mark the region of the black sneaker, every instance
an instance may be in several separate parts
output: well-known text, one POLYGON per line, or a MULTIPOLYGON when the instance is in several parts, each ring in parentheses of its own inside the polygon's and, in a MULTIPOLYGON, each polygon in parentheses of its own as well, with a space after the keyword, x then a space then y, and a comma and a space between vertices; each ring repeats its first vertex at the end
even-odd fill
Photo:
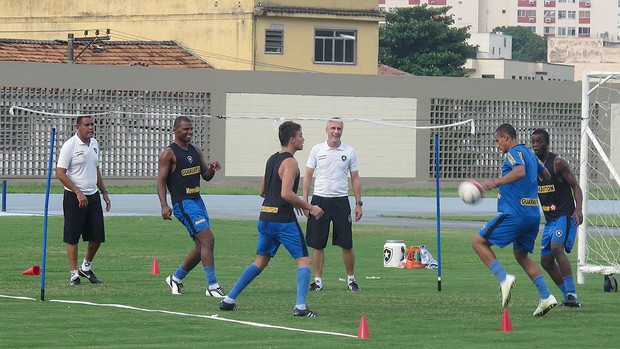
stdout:
POLYGON ((566 299, 565 299, 562 301, 561 306, 570 307, 581 307, 581 305, 578 300, 574 295, 570 294, 569 294, 566 299))
POLYGON ((323 287, 318 285, 316 282, 314 282, 310 284, 309 291, 322 291, 323 289, 323 287))
POLYGON ((317 314, 308 308, 302 310, 297 308, 294 308, 294 312, 293 315, 299 317, 317 317, 317 314))
POLYGON ((225 300, 221 300, 219 308, 222 310, 227 311, 238 311, 239 309, 236 305, 235 303, 228 303, 223 301, 225 300))
POLYGON ((76 278, 71 278, 70 281, 70 285, 73 286, 79 286, 81 285, 81 281, 79 277, 74 277, 76 278))
POLYGON ((80 267, 78 270, 78 274, 86 278, 92 283, 101 283, 101 282, 96 276, 92 270, 87 271, 83 271, 80 267))
POLYGON ((355 292, 361 291, 361 289, 358 285, 355 280, 352 280, 348 285, 349 290, 355 292))

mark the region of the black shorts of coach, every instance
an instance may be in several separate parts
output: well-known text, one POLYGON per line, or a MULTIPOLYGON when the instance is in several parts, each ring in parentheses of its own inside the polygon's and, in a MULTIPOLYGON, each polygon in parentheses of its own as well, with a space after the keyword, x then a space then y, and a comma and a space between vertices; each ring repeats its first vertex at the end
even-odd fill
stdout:
POLYGON ((99 191, 91 195, 87 195, 88 202, 88 206, 84 208, 79 208, 79 202, 75 193, 65 190, 63 201, 64 223, 64 242, 70 244, 74 245, 78 243, 81 235, 83 241, 91 241, 100 243, 105 241, 103 211, 99 191))
POLYGON ((306 239, 307 245, 312 248, 319 249, 325 249, 329 235, 330 223, 332 223, 333 228, 332 245, 337 245, 344 249, 348 250, 353 247, 352 234, 352 227, 351 208, 348 197, 343 197, 329 198, 313 195, 311 201, 311 205, 317 205, 323 209, 324 213, 322 217, 318 219, 311 217, 307 220, 306 239))

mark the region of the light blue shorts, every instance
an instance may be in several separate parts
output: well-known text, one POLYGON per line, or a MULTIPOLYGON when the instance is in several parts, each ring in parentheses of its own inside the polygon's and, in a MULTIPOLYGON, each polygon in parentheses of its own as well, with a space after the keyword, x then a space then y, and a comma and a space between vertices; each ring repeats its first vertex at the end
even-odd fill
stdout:
POLYGON ((258 232, 257 255, 267 255, 274 257, 281 243, 287 249, 291 256, 295 259, 308 256, 308 250, 302 230, 297 221, 284 223, 280 222, 270 222, 258 220, 258 232))
POLYGON ((514 250, 519 249, 533 253, 536 239, 537 238, 540 222, 540 216, 514 216, 501 213, 488 222, 480 229, 479 234, 491 244, 503 248, 512 242, 514 250))
POLYGON ((208 213, 203 201, 200 197, 197 198, 185 199, 174 204, 173 207, 173 214, 187 229, 192 239, 194 239, 194 235, 202 230, 210 228, 210 222, 208 213))
POLYGON ((552 254, 551 247, 551 242, 558 242, 564 245, 565 250, 567 253, 571 253, 576 238, 578 225, 576 217, 572 217, 570 214, 559 218, 554 221, 550 221, 546 222, 541 242, 541 256, 544 256, 552 254))

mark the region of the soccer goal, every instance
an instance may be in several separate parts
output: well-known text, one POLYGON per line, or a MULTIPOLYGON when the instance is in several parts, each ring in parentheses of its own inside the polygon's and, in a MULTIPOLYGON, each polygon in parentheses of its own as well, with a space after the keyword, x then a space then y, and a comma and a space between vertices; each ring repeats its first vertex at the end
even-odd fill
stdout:
POLYGON ((620 273, 620 176, 619 172, 620 168, 620 72, 602 72, 584 71, 582 85, 581 141, 579 181, 584 194, 583 212, 585 222, 578 228, 578 266, 577 281, 582 285, 585 281, 585 273, 604 274, 604 291, 617 291, 617 282, 612 274, 620 273))

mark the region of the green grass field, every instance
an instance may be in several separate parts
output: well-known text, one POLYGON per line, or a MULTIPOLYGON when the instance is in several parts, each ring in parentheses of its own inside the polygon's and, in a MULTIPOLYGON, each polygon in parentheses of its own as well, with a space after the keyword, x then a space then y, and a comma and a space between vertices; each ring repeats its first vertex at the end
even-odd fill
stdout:
MULTIPOLYGON (((437 289, 437 270, 384 268, 382 260, 383 245, 387 239, 403 239, 409 245, 425 244, 437 259, 435 229, 425 229, 355 225, 356 276, 363 291, 355 294, 346 290, 346 284, 338 279, 345 277, 339 249, 331 246, 326 249, 324 291, 308 294, 308 305, 320 315, 316 318, 293 318, 292 311, 295 299, 295 266, 288 253, 282 249, 270 265, 238 298, 239 312, 223 312, 218 309, 219 300, 204 297, 205 279, 203 270, 196 269, 186 278, 182 296, 173 296, 162 280, 174 271, 192 244, 177 221, 163 221, 157 217, 106 217, 107 242, 102 246, 93 267, 104 284, 70 287, 68 265, 62 235, 62 217, 49 218, 45 302, 40 301, 40 276, 24 276, 21 272, 33 265, 41 265, 43 217, 0 217, 2 244, 0 259, 0 295, 30 297, 36 300, 0 298, 0 348, 88 348, 93 347, 116 348, 214 347, 231 348, 285 348, 309 346, 315 348, 388 348, 401 347, 424 348, 478 348, 617 347, 617 328, 620 321, 620 304, 617 293, 604 293, 602 276, 588 275, 586 285, 577 285, 583 308, 575 309, 558 307, 542 318, 532 317, 538 298, 534 286, 515 262, 509 249, 498 251, 498 256, 508 271, 518 277, 509 310, 514 331, 506 334, 500 331, 502 313, 496 280, 471 249, 470 240, 475 231, 442 231, 443 280, 441 293, 437 289), (331 332, 356 336, 362 314, 366 316, 371 339, 365 339, 254 326, 239 322, 244 321, 303 330, 331 332), (55 300, 116 304, 171 313, 61 302, 55 300), (161 275, 151 275, 153 258, 158 258, 161 275), (217 314, 220 320, 208 317, 217 314)), ((228 291, 247 265, 254 260, 256 234, 255 221, 212 220, 216 239, 216 267, 220 284, 228 291)), ((561 299, 558 288, 550 284, 551 291, 561 299)), ((80 260, 86 244, 81 243, 80 260)))

